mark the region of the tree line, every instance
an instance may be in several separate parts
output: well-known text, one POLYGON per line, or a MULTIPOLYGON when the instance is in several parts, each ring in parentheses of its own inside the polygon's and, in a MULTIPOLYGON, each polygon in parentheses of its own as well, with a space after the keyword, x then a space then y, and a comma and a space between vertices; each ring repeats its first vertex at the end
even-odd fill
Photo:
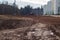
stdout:
MULTIPOLYGON (((0 4, 0 14, 3 15, 34 15, 32 12, 33 8, 29 5, 23 8, 20 8, 20 9, 17 7, 10 5, 4 4, 0 4)), ((42 11, 44 10, 42 8, 38 9, 42 11), (41 10, 41 9, 42 9, 43 10, 41 10)), ((43 13, 42 12, 42 14, 43 14, 43 13)))

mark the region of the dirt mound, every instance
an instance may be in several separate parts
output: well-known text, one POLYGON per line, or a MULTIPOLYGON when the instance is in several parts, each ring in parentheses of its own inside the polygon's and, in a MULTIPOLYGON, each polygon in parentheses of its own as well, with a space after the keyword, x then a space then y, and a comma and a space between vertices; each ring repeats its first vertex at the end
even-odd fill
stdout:
POLYGON ((5 16, 3 17, 2 15, 0 22, 0 40, 60 40, 60 17, 44 16, 40 16, 38 17, 34 16, 20 17, 15 17, 11 16, 13 17, 8 16, 10 17, 5 16), (5 17, 5 18, 4 19, 4 17, 5 17), (3 29, 3 30, 2 31, 2 29, 3 29), (6 29, 7 29, 7 30, 6 31, 6 29), (9 30, 10 29, 12 30, 9 30))
POLYGON ((50 24, 49 29, 53 31, 52 32, 56 35, 60 37, 60 25, 58 24, 56 25, 51 25, 50 24))
POLYGON ((0 30, 3 29, 13 29, 17 28, 26 27, 30 26, 36 23, 37 22, 35 22, 32 20, 16 20, 10 19, 12 20, 0 20, 0 30))
POLYGON ((53 31, 47 28, 50 26, 45 24, 39 23, 36 24, 29 27, 25 27, 17 29, 12 30, 8 30, 2 31, 0 33, 0 40, 59 40, 58 36, 55 35, 54 32, 51 32, 53 31), (44 27, 44 25, 45 25, 45 26, 44 27))

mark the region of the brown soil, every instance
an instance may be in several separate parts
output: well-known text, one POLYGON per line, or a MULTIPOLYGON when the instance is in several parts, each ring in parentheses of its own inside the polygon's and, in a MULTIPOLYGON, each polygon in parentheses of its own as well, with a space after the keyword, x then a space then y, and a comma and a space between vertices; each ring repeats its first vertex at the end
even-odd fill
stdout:
MULTIPOLYGON (((28 38, 26 37, 26 39, 24 39, 25 38, 25 36, 28 36, 27 33, 32 31, 35 31, 35 29, 41 29, 42 28, 43 31, 48 30, 48 31, 51 30, 51 32, 53 32, 55 34, 53 35, 54 39, 50 39, 50 38, 47 39, 46 40, 60 40, 59 37, 60 37, 60 17, 52 17, 52 16, 11 16, 9 15, 9 16, 8 15, 0 15, 0 40, 28 40, 28 38), (41 25, 40 23, 42 23, 41 25), (56 37, 57 39, 55 39, 56 37), (44 25, 45 25, 45 26, 44 25)), ((35 39, 33 39, 31 38, 31 39, 29 39, 29 40, 35 40, 35 39)), ((41 40, 45 40, 43 38, 41 40)), ((44 35, 45 35, 45 34, 44 35)), ((51 35, 50 35, 51 36, 51 35)), ((37 39, 36 40, 37 40, 37 39)))

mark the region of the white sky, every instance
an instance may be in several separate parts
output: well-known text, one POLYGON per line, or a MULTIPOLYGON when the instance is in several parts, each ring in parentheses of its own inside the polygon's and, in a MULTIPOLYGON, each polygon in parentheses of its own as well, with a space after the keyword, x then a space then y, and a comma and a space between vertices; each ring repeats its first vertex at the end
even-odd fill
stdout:
MULTIPOLYGON (((20 1, 27 2, 37 4, 42 4, 42 5, 47 3, 49 0, 22 0, 20 1)), ((19 0, 17 0, 17 1, 18 1, 19 0)))
MULTIPOLYGON (((40 7, 42 5, 48 4, 46 3, 51 0, 16 0, 16 2, 19 7, 23 7, 27 5, 31 5, 33 7, 40 7)), ((10 2, 8 3, 13 3, 15 1, 13 0, 5 0, 6 1, 10 2)), ((0 1, 5 1, 3 0, 1 0, 0 1)))

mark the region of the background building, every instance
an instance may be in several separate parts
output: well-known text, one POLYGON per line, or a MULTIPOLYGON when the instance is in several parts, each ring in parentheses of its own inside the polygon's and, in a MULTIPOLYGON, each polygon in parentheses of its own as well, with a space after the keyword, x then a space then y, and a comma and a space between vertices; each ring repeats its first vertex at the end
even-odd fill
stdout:
POLYGON ((52 0, 48 2, 46 6, 45 4, 43 8, 44 10, 44 14, 50 15, 55 14, 60 14, 60 0, 52 0))
POLYGON ((53 2, 49 1, 46 6, 45 4, 43 8, 44 10, 44 14, 48 15, 52 15, 53 14, 52 7, 52 3, 53 2))
POLYGON ((60 0, 51 0, 52 2, 52 9, 54 10, 54 14, 60 14, 60 0))

